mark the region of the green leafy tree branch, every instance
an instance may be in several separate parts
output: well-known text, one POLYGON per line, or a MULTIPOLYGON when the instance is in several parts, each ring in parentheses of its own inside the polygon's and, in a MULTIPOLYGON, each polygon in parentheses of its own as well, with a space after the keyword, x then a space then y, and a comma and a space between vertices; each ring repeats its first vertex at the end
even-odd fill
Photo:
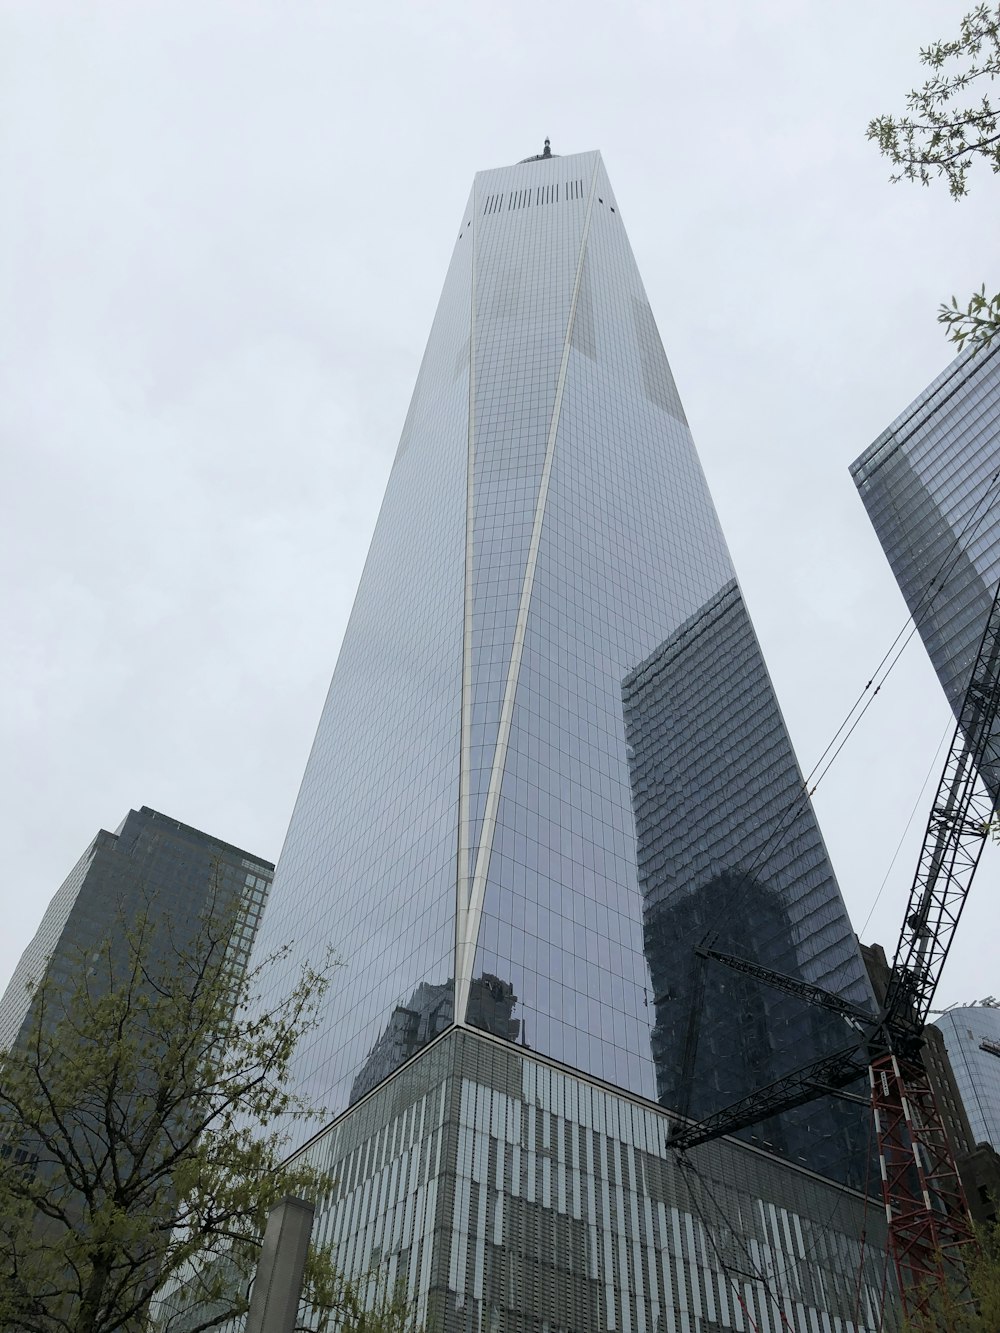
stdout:
MULTIPOLYGON (((233 913, 209 912, 195 931, 177 940, 151 904, 77 966, 48 974, 32 995, 28 1023, 10 1050, 0 1055, 0 1327, 30 1333, 138 1333, 149 1325, 152 1310, 165 1333, 201 1333, 246 1314, 249 1283, 269 1209, 286 1194, 321 1200, 335 1183, 303 1159, 286 1163, 289 1121, 324 1115, 289 1090, 289 1064, 299 1039, 316 1027, 320 1004, 333 976, 333 961, 302 969, 290 993, 266 1009, 258 1001, 269 974, 289 953, 283 948, 246 974, 233 965, 233 913)), ((305 1277, 311 1329, 402 1333, 417 1329, 413 1313, 399 1294, 369 1281, 354 1284, 337 1271, 328 1251, 312 1247, 305 1277)))
MULTIPOLYGON (((920 51, 920 61, 932 73, 922 86, 906 94, 906 112, 902 116, 882 115, 871 120, 866 134, 898 170, 889 178, 893 181, 906 180, 928 184, 943 177, 954 200, 962 199, 969 191, 968 176, 974 161, 985 162, 994 174, 1000 172, 1000 108, 991 87, 1000 74, 1000 5, 981 4, 962 18, 957 38, 935 42, 920 51)), ((989 296, 985 284, 963 304, 954 296, 939 307, 937 319, 947 329, 949 339, 963 349, 976 350, 988 347, 1000 334, 1000 292, 989 296)))
POLYGON ((994 1226, 977 1227, 977 1244, 966 1264, 966 1281, 946 1284, 932 1292, 926 1311, 907 1320, 902 1333, 996 1333, 1000 1326, 1000 1228, 994 1226))

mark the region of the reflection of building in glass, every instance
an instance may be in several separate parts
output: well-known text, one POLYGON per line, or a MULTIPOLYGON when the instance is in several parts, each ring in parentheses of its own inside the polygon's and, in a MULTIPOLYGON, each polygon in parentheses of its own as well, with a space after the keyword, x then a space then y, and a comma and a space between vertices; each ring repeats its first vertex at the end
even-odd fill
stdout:
MULTIPOLYGON (((630 1197, 688 1210, 656 1227, 694 1226, 664 1144, 670 1117, 657 1103, 656 1020, 643 925, 649 866, 640 875, 621 681, 733 583, 733 570, 609 180, 598 153, 534 160, 477 175, 467 204, 359 590, 289 830, 259 948, 296 941, 273 994, 288 990, 297 962, 329 943, 345 963, 292 1067, 294 1089, 339 1113, 356 1100, 314 1150, 368 1135, 385 1163, 392 1088, 421 1081, 442 1048, 478 1051, 479 1073, 451 1065, 441 1143, 463 1163, 459 1184, 427 1186, 408 1237, 379 1219, 371 1243, 421 1295, 437 1289, 450 1314, 434 1328, 681 1327, 691 1319, 679 1267, 640 1279, 652 1260, 630 1218, 627 1236, 615 1223, 630 1197), (517 1041, 495 1039, 477 979, 499 978, 516 1004, 517 1041), (571 1272, 589 1321, 557 1310, 559 1283, 571 1272), (623 1158, 616 1121, 642 1104, 641 1129, 623 1158), (507 1245, 507 1267, 490 1271, 490 1253, 507 1245), (447 1030, 449 989, 457 1033, 447 1030)), ((811 818, 758 874, 775 937, 784 912, 802 973, 859 999, 867 994, 855 941, 811 818)), ((758 684, 760 769, 754 820, 722 849, 699 883, 742 870, 802 785, 765 676, 758 684)), ((835 1116, 820 1115, 808 1147, 809 1165, 850 1174, 835 1116)), ((729 723, 711 702, 693 695, 705 768, 729 723)), ((700 808, 658 814, 643 813, 692 851, 700 808)), ((764 1008, 745 1058, 751 1066, 779 1056, 781 1032, 763 1034, 764 1008)), ((411 1125, 419 1175, 434 1134, 411 1125)), ((353 1204, 345 1198, 321 1225, 343 1228, 353 1204)), ((691 1231, 698 1264, 717 1265, 716 1253, 691 1231)), ((754 721, 746 720, 749 774, 754 721)), ((823 1189, 814 1204, 829 1216, 823 1189)))
POLYGON ((880 1316, 883 1261, 882 1211, 834 1183, 727 1139, 713 1142, 691 1154, 696 1170, 681 1170, 663 1145, 669 1117, 652 1102, 627 1096, 545 1062, 529 1051, 456 1027, 338 1120, 305 1150, 306 1159, 330 1173, 337 1185, 317 1221, 318 1234, 332 1243, 334 1261, 346 1271, 381 1275, 413 1293, 426 1328, 452 1333, 489 1329, 507 1333, 603 1333, 610 1329, 712 1333, 716 1330, 783 1329, 774 1302, 778 1301, 790 1328, 889 1332, 897 1328, 891 1306, 880 1316))
MULTIPOLYGON (((631 749, 639 882, 644 899, 644 936, 656 1011, 652 1039, 660 1102, 700 1118, 851 1039, 843 1020, 712 961, 701 961, 694 951, 704 943, 873 1006, 856 951, 842 933, 848 928, 839 893, 741 594, 733 580, 624 680, 625 733, 631 749)), ((855 1179, 864 1173, 862 1116, 829 1099, 754 1128, 752 1135, 828 1174, 855 1179)))
POLYGON ((850 469, 870 519, 953 710, 960 708, 1000 574, 1000 347, 955 359, 852 465, 850 469))
MULTIPOLYGON (((454 1023, 454 984, 450 981, 441 985, 422 983, 414 992, 406 1006, 397 1006, 352 1086, 350 1102, 354 1103, 446 1029, 454 1023)), ((493 976, 485 975, 474 980, 470 989, 468 1021, 478 1028, 509 1041, 517 1041, 521 1024, 512 1016, 518 1000, 510 985, 493 976)))
POLYGON ((743 871, 735 869, 716 876, 693 891, 651 900, 645 916, 644 928, 656 1016, 652 1041, 661 1103, 700 1116, 778 1078, 787 1062, 789 1044, 774 1011, 783 997, 747 977, 719 966, 705 967, 694 950, 710 936, 716 948, 758 961, 770 955, 768 965, 793 976, 797 968, 790 942, 782 949, 780 931, 790 941, 788 920, 777 895, 761 886, 743 871), (684 1050, 691 1019, 691 1006, 698 991, 697 1058, 688 1076, 684 1078, 684 1050))

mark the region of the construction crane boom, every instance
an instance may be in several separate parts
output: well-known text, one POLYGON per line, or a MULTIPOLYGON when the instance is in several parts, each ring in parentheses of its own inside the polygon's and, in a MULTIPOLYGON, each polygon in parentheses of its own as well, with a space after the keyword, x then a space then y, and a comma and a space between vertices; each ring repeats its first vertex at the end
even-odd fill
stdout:
POLYGON ((732 969, 743 973, 816 1006, 825 1008, 843 1017, 853 1025, 874 1023, 878 1016, 813 983, 783 974, 752 961, 711 948, 699 948, 694 950, 699 956, 719 962, 732 969))
POLYGON ((682 1152, 726 1134, 735 1133, 772 1116, 841 1090, 867 1076, 870 1062, 867 1049, 855 1041, 849 1045, 806 1066, 802 1067, 699 1121, 678 1126, 670 1136, 669 1146, 682 1152))
POLYGON ((1000 589, 998 585, 932 807, 893 965, 885 1005, 887 1017, 894 1025, 918 1035, 925 1024, 947 955, 992 823, 1000 781, 1000 589))
POLYGON ((844 1017, 858 1035, 851 1045, 802 1067, 699 1122, 678 1125, 668 1142, 680 1152, 829 1094, 841 1094, 867 1072, 878 1137, 884 1202, 901 1296, 909 1314, 925 1310, 933 1284, 962 1271, 962 1254, 972 1235, 961 1186, 921 1058, 922 1034, 946 958, 994 819, 1000 788, 1000 585, 996 590, 931 810, 883 1005, 874 1016, 818 986, 705 946, 698 951, 702 959, 714 961, 844 1017))

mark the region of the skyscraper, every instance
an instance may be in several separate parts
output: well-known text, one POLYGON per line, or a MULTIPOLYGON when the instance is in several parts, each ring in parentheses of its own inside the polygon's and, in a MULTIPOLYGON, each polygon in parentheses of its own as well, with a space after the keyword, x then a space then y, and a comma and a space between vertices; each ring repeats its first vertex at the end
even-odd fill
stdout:
POLYGON ((957 1007, 948 1010, 934 1021, 934 1026, 942 1034, 964 1109, 970 1124, 974 1143, 990 1145, 995 1151, 1000 1152, 1000 1009, 994 1001, 987 1004, 957 1007))
POLYGON ((181 948, 185 936, 195 934, 201 914, 209 907, 239 911, 233 950, 245 963, 270 887, 274 865, 146 807, 130 811, 115 833, 100 830, 50 902, 33 939, 26 948, 0 1001, 0 1050, 9 1049, 27 1028, 31 1010, 31 990, 47 976, 71 989, 92 956, 107 941, 114 941, 146 909, 151 913, 153 947, 181 948))
POLYGON ((958 712, 1000 575, 1000 347, 957 357, 850 467, 851 474, 951 706, 958 712))
POLYGON ((4 1327, 71 1326, 96 1290, 100 1309, 133 1310, 132 1325, 138 1327, 176 1211, 176 1169, 206 1086, 201 1070, 208 1043, 220 1033, 190 1031, 226 1009, 236 996, 220 989, 245 964, 272 878, 273 865, 145 807, 130 812, 114 834, 101 829, 50 902, 35 936, 24 952, 0 1003, 0 1081, 3 1091, 3 1132, 0 1156, 13 1163, 32 1189, 21 1215, 17 1188, 3 1195, 10 1208, 0 1246, 0 1282, 14 1304, 5 1307, 4 1327), (108 1233, 110 1208, 119 1229, 105 1268, 92 1256, 108 1233), (183 1053, 171 1048, 175 1037, 182 1039, 183 1053), (135 1226, 139 1212, 149 1227, 135 1226))
MULTIPOLYGON (((298 1089, 344 1116, 308 1150, 333 1166, 341 1194, 323 1224, 348 1266, 381 1256, 454 1327, 636 1327, 683 1327, 681 1310, 714 1320, 718 1280, 667 1274, 653 1248, 721 1274, 707 1233, 664 1146, 668 1121, 659 1105, 698 1115, 845 1041, 842 1024, 723 974, 695 983, 693 947, 709 932, 771 965, 870 1004, 864 969, 753 633, 609 180, 598 152, 561 157, 542 155, 475 176, 352 615, 284 846, 258 947, 295 940, 288 971, 275 977, 275 995, 288 986, 294 964, 328 941, 343 961, 321 1023, 296 1054, 298 1089), (639 1202, 617 1231, 608 1214, 626 1197, 639 1202)), ((853 1195, 728 1147, 715 1152, 752 1246, 776 1245, 792 1264, 792 1230, 757 1235, 755 1220, 794 1194, 804 1227, 811 1207, 844 1211, 829 1253, 829 1293, 855 1268, 853 1195)), ((762 1129, 758 1137, 806 1168, 859 1182, 865 1170, 859 1111, 821 1105, 762 1129)), ((818 1309, 820 1285, 793 1298, 818 1309)))

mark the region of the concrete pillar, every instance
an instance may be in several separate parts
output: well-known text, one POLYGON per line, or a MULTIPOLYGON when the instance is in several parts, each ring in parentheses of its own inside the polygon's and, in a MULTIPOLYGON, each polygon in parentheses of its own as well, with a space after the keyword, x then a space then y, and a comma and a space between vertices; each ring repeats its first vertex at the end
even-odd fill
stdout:
POLYGON ((245 1333, 291 1333, 295 1326, 314 1214, 314 1204, 301 1199, 286 1197, 274 1206, 269 1213, 262 1248, 252 1289, 245 1333))

